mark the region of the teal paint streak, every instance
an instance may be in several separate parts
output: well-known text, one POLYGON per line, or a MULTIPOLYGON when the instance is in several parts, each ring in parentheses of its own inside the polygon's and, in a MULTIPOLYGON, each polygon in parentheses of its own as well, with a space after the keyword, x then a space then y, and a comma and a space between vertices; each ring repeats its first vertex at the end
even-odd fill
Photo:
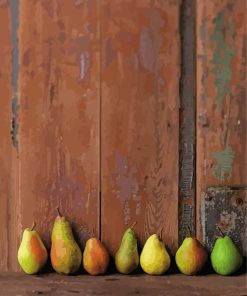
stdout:
POLYGON ((12 136, 12 141, 14 146, 17 150, 17 153, 19 149, 18 134, 19 129, 18 116, 19 105, 18 90, 19 67, 19 50, 18 38, 19 16, 19 1, 17 0, 11 0, 10 2, 11 14, 11 19, 12 33, 11 31, 12 39, 12 86, 13 90, 12 105, 12 128, 11 132, 12 136))
POLYGON ((216 44, 216 48, 214 52, 212 62, 214 66, 212 70, 215 76, 215 83, 217 90, 217 94, 215 98, 218 102, 218 108, 220 113, 222 110, 222 105, 224 96, 230 92, 229 82, 231 81, 232 77, 232 72, 231 65, 232 59, 235 53, 235 50, 228 47, 225 41, 224 32, 232 39, 234 34, 234 27, 232 23, 224 24, 224 13, 222 10, 217 16, 214 21, 215 27, 214 31, 211 36, 211 40, 216 44))
POLYGON ((213 157, 216 161, 216 163, 213 167, 213 172, 216 177, 221 181, 224 182, 227 175, 229 180, 230 179, 232 175, 232 167, 235 156, 235 154, 231 146, 227 146, 223 151, 217 151, 213 153, 213 157))

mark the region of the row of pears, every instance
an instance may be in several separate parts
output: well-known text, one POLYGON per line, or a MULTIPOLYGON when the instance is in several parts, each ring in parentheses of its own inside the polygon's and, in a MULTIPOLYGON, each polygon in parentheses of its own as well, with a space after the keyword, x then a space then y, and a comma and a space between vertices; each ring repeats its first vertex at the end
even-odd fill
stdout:
MULTIPOLYGON (((58 273, 67 275, 73 274, 79 270, 81 266, 91 275, 96 275, 105 274, 108 268, 110 260, 109 253, 99 239, 93 237, 87 240, 83 253, 83 255, 74 238, 69 221, 60 213, 59 208, 57 208, 58 213, 53 226, 51 237, 51 247, 50 256, 53 269, 58 273)), ((139 264, 145 273, 153 275, 161 275, 169 270, 171 263, 171 259, 161 239, 161 235, 153 234, 147 240, 139 257, 137 239, 134 230, 135 223, 125 231, 120 246, 115 255, 115 265, 118 272, 125 274, 129 274, 138 268, 139 264)), ((35 229, 35 222, 32 227, 24 230, 17 257, 20 265, 24 272, 28 274, 37 274, 45 265, 48 258, 48 253, 38 233, 35 229)), ((188 275, 195 275, 203 268, 207 261, 208 255, 202 244, 195 238, 190 235, 183 240, 183 242, 177 251, 175 258, 176 264, 181 273, 188 275)), ((213 268, 218 274, 225 275, 229 275, 235 272, 241 267, 243 258, 236 247, 231 238, 223 235, 217 239, 211 255, 211 263, 213 268)))

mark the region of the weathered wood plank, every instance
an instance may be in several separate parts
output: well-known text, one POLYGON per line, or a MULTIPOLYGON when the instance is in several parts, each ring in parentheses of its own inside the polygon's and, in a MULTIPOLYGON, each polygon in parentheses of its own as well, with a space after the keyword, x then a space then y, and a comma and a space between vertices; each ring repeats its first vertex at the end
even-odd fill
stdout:
POLYGON ((138 222, 135 228, 142 244, 150 234, 159 232, 163 226, 163 239, 172 251, 176 249, 178 237, 178 172, 179 80, 180 57, 179 34, 179 1, 110 1, 102 1, 102 73, 102 109, 101 120, 102 124, 101 145, 102 149, 101 158, 102 174, 101 178, 102 190, 102 239, 113 254, 118 246, 124 229, 134 221, 138 222))
POLYGON ((204 219, 205 212, 201 208, 201 200, 208 186, 235 185, 242 185, 247 184, 246 172, 247 162, 247 141, 246 132, 247 128, 246 115, 246 39, 247 4, 245 0, 231 1, 233 0, 215 1, 198 1, 197 10, 197 122, 197 209, 198 216, 197 227, 197 231, 201 236, 201 228, 200 219, 204 219))
POLYGON ((0 109, 0 117, 1 119, 0 130, 0 201, 1 208, 0 221, 1 228, 0 235, 0 270, 7 270, 9 267, 9 252, 11 240, 9 236, 10 222, 11 216, 9 210, 10 210, 11 190, 11 153, 12 149, 11 136, 11 127, 12 113, 11 108, 12 92, 11 75, 12 71, 11 54, 12 49, 11 40, 11 22, 10 1, 0 1, 0 58, 0 88, 1 92, 0 109))
POLYGON ((62 213, 71 220, 81 246, 92 230, 97 236, 99 232, 99 106, 99 43, 98 16, 99 12, 96 0, 80 1, 36 1, 22 0, 20 4, 20 60, 20 111, 19 151, 20 163, 20 215, 19 238, 22 229, 29 226, 33 220, 37 220, 37 229, 49 248, 50 242, 50 232, 56 213, 56 206, 60 207, 62 213))
POLYGON ((55 274, 49 274, 34 276, 31 277, 26 275, 20 274, 0 273, 0 279, 1 291, 5 296, 28 295, 42 295, 46 296, 75 295, 118 295, 122 296, 129 295, 171 295, 175 296, 186 295, 214 296, 223 295, 227 296, 240 295, 246 295, 246 275, 231 276, 231 280, 227 277, 220 276, 215 274, 211 274, 206 276, 186 276, 181 274, 160 276, 136 275, 128 275, 128 276, 116 274, 96 277, 87 275, 71 276, 63 276, 55 274))

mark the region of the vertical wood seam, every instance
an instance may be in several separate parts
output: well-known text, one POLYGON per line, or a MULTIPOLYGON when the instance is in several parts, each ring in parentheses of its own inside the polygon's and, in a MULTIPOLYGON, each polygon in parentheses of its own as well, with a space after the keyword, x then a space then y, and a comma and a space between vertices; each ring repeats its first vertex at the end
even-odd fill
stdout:
POLYGON ((99 101, 100 99, 99 106, 99 215, 98 219, 99 219, 98 225, 99 229, 99 238, 101 241, 102 227, 102 160, 102 119, 102 78, 102 28, 102 9, 101 2, 102 1, 98 0, 98 4, 99 22, 99 101))
POLYGON ((10 166, 11 186, 10 191, 8 197, 8 205, 7 209, 8 213, 8 230, 7 228, 8 236, 8 248, 7 269, 16 271, 20 269, 17 264, 16 256, 21 228, 19 217, 21 213, 19 211, 20 202, 19 171, 20 161, 19 163, 20 146, 19 139, 18 141, 19 125, 18 121, 19 119, 19 50, 19 39, 18 35, 19 25, 20 18, 19 20, 20 12, 19 14, 20 5, 19 1, 15 0, 11 0, 10 4, 11 38, 12 54, 11 53, 12 62, 11 60, 12 74, 11 81, 12 95, 11 102, 12 118, 10 130, 11 130, 12 145, 11 162, 10 166))
POLYGON ((191 1, 183 0, 180 7, 180 27, 181 49, 181 63, 180 86, 180 120, 179 161, 179 237, 180 243, 187 233, 187 226, 189 226, 194 234, 195 228, 195 178, 196 174, 195 167, 196 158, 195 149, 195 144, 196 106, 195 99, 196 95, 196 91, 195 87, 196 83, 195 46, 195 42, 196 38, 195 33, 195 0, 191 1))

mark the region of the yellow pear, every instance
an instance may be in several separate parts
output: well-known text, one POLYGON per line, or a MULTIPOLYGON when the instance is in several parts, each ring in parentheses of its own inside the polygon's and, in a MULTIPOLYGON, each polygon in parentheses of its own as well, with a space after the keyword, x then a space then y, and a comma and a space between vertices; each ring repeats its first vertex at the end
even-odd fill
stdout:
POLYGON ((165 246, 157 234, 152 234, 147 240, 145 244, 141 253, 140 260, 140 264, 144 272, 151 275, 160 275, 164 273, 169 269, 171 262, 170 257, 165 247, 165 246))

